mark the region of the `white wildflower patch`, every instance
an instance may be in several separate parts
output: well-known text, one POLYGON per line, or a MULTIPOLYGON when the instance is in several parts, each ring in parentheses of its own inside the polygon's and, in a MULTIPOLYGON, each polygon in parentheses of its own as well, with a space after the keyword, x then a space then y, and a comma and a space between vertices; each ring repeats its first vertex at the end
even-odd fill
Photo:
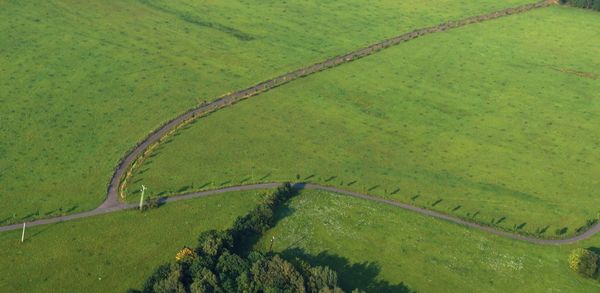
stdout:
POLYGON ((518 271, 522 270, 524 266, 523 262, 524 258, 522 257, 516 257, 508 254, 504 254, 495 252, 493 252, 486 258, 486 262, 490 267, 490 268, 496 271, 507 271, 505 270, 514 271, 518 271))

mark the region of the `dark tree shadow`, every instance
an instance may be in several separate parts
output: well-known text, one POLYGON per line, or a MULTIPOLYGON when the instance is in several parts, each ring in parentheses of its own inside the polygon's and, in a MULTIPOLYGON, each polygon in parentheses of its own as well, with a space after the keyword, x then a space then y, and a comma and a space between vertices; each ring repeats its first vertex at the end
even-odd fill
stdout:
POLYGON ((177 192, 178 193, 182 193, 192 188, 192 186, 190 185, 186 185, 188 186, 184 186, 178 189, 177 192))
POLYGON ((198 189, 202 189, 210 185, 212 182, 208 182, 198 187, 198 189))
POLYGON ((588 251, 589 250, 599 255, 600 255, 600 247, 588 247, 588 251))
POLYGON ((304 178, 304 180, 308 180, 313 178, 314 176, 315 178, 315 174, 312 174, 304 178))
MULTIPOLYGON (((289 204, 293 197, 297 196, 304 187, 306 185, 303 183, 297 183, 293 185, 292 192, 294 192, 290 195, 290 199, 282 206, 278 207, 273 216, 271 227, 275 227, 279 221, 293 214, 294 209, 289 206, 289 204)), ((262 236, 262 233, 253 233, 250 235, 244 235, 243 242, 236 243, 236 247, 235 252, 241 255, 247 255, 252 249, 259 241, 262 236)))
POLYGON ((495 225, 496 223, 497 225, 505 221, 506 220, 506 216, 504 216, 500 218, 496 221, 495 225))
POLYGON ((549 227, 549 225, 542 228, 539 228, 536 230, 537 234, 542 235, 540 234, 545 234, 547 231, 549 227))
POLYGON ((339 284, 345 292, 350 292, 356 288, 369 292, 402 292, 413 292, 404 283, 396 284, 391 284, 384 280, 376 279, 381 270, 379 263, 373 262, 351 263, 347 258, 326 252, 322 252, 317 255, 311 255, 306 253, 303 249, 297 248, 290 248, 285 250, 281 253, 284 258, 292 262, 296 262, 299 260, 305 261, 313 266, 327 266, 334 270, 338 273, 339 284))

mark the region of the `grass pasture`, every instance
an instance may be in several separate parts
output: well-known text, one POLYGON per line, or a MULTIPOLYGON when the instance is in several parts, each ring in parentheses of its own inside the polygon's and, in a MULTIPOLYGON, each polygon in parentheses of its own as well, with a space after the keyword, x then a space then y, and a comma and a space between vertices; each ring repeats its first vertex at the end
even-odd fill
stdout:
POLYGON ((225 229, 231 226, 237 217, 245 214, 255 206, 260 199, 259 192, 235 192, 207 198, 171 203, 157 209, 142 213, 138 211, 127 211, 45 226, 34 227, 27 229, 26 240, 23 244, 19 243, 21 231, 3 232, 0 236, 0 292, 123 292, 129 288, 138 288, 157 266, 165 262, 172 261, 176 252, 184 246, 196 246, 196 239, 200 232, 211 229, 225 229))
POLYGON ((316 265, 327 265, 338 271, 342 289, 362 288, 370 292, 403 292, 406 288, 418 292, 599 292, 600 282, 581 278, 568 268, 568 253, 575 247, 600 247, 599 235, 580 244, 569 246, 544 246, 528 244, 495 236, 377 203, 319 191, 305 191, 293 199, 287 211, 282 212, 281 219, 276 226, 264 235, 255 248, 268 251, 271 245, 271 238, 276 237, 271 248, 291 259, 299 258, 316 265))
POLYGON ((551 7, 417 39, 355 62, 302 79, 198 120, 160 147, 131 180, 134 185, 143 183, 151 187, 154 194, 169 195, 194 190, 264 181, 308 181, 337 186, 427 207, 508 230, 514 230, 543 237, 562 237, 574 234, 590 220, 598 217, 600 202, 597 176, 600 172, 600 133, 596 130, 600 120, 600 71, 600 30, 597 13, 573 8, 551 7))
POLYGON ((138 0, 76 1, 71 0, 17 1, 2 0, 0 4, 0 139, 0 198, 3 207, 0 213, 0 225, 92 209, 102 201, 113 169, 123 155, 148 133, 177 114, 202 102, 316 61, 416 28, 530 2, 525 0, 494 1, 430 0, 425 3, 385 0, 375 2, 345 1, 343 5, 336 1, 289 1, 283 2, 248 0, 244 1, 138 0))
MULTIPOLYGON (((527 244, 495 236, 380 204, 324 192, 306 190, 301 192, 281 214, 276 227, 268 231, 256 245, 256 249, 269 250, 271 237, 275 236, 273 250, 282 252, 290 258, 299 257, 312 262, 330 265, 339 272, 344 288, 366 288, 376 292, 409 288, 418 292, 503 292, 507 291, 522 292, 556 291, 561 292, 596 292, 600 283, 580 278, 568 269, 567 256, 573 247, 600 247, 599 236, 574 246, 543 246, 527 244)), ((0 292, 34 292, 50 290, 56 292, 121 292, 130 287, 139 287, 157 265, 171 260, 181 247, 194 245, 198 234, 206 229, 224 229, 231 226, 235 217, 246 214, 260 199, 258 192, 242 192, 168 204, 146 213, 129 211, 28 229, 25 244, 19 244, 20 231, 0 233, 0 292)))

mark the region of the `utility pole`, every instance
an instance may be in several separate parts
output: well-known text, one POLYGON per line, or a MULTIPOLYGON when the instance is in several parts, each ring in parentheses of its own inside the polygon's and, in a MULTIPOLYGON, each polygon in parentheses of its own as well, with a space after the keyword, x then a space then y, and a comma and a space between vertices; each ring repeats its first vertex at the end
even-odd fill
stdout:
POLYGON ((139 206, 140 211, 142 210, 144 197, 145 190, 148 189, 143 185, 142 184, 141 192, 141 196, 139 206))
POLYGON ((272 236, 272 238, 270 244, 269 252, 273 251, 272 250, 273 243, 275 239, 275 236, 272 236))
POLYGON ((23 226, 22 235, 21 239, 21 243, 25 242, 24 241, 25 231, 26 227, 26 223, 24 221, 23 226))

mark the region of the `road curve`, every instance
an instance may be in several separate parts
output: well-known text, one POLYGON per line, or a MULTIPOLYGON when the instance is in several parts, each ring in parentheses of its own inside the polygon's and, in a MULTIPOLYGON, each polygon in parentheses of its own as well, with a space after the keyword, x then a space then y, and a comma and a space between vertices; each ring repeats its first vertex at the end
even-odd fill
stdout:
MULTIPOLYGON (((553 1, 544 0, 539 2, 472 17, 457 21, 453 21, 434 26, 416 30, 343 55, 334 57, 326 60, 277 77, 240 91, 226 95, 210 103, 204 104, 185 113, 168 122, 154 131, 127 154, 120 162, 115 170, 108 187, 106 199, 99 207, 91 211, 27 222, 29 227, 55 223, 135 208, 136 204, 121 203, 119 199, 120 189, 130 174, 130 169, 135 162, 147 155, 152 146, 160 142, 175 130, 198 117, 241 101, 305 76, 365 57, 389 47, 432 33, 441 32, 471 24, 498 18, 552 5, 553 1)), ((304 183, 297 183, 294 187, 299 188, 322 190, 389 205, 397 207, 424 215, 487 232, 500 236, 535 244, 552 245, 571 244, 591 237, 600 231, 600 222, 583 233, 569 238, 559 239, 540 239, 500 230, 487 226, 467 221, 457 217, 434 211, 369 195, 316 184, 304 183)), ((219 189, 185 194, 162 199, 162 202, 170 202, 219 194, 228 192, 250 190, 268 189, 277 187, 282 183, 263 183, 258 184, 235 186, 219 189)), ((0 227, 0 232, 21 229, 22 223, 0 227)))
MULTIPOLYGON (((571 244, 591 237, 600 231, 600 225, 595 225, 584 233, 569 238, 561 239, 543 239, 531 237, 500 230, 487 226, 467 221, 460 218, 439 212, 418 207, 362 193, 345 190, 334 187, 308 183, 297 183, 292 186, 299 190, 305 189, 325 191, 338 194, 388 205, 427 216, 463 226, 487 232, 499 236, 535 244, 546 245, 560 245, 571 244)), ((234 186, 220 189, 196 192, 165 198, 161 199, 161 203, 165 203, 222 194, 229 192, 258 190, 273 189, 281 185, 283 183, 262 183, 257 184, 234 186)), ((116 206, 108 208, 98 208, 91 211, 75 214, 46 219, 39 220, 27 223, 28 227, 50 224, 114 212, 129 209, 133 209, 137 208, 138 204, 131 204, 120 203, 116 206)), ((0 232, 21 229, 23 224, 15 224, 13 225, 0 227, 0 232)))

